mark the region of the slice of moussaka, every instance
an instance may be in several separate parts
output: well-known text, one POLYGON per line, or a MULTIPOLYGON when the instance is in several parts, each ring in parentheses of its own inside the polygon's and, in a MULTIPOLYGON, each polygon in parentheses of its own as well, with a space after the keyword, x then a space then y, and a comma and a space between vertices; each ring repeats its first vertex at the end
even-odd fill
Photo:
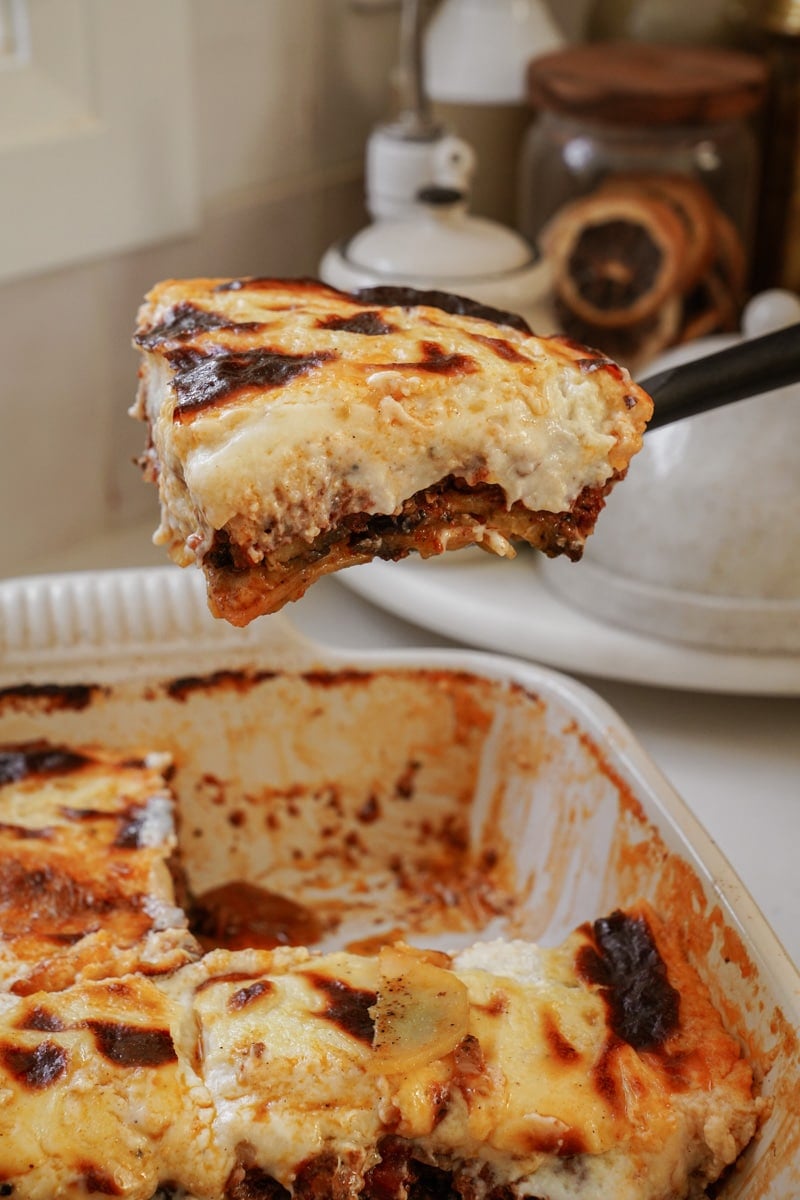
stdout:
POLYGON ((168 759, 164 754, 139 758, 115 756, 97 748, 79 749, 40 742, 0 746, 0 989, 20 993, 61 988, 80 976, 101 978, 131 970, 153 971, 172 969, 186 958, 192 944, 182 910, 175 905, 169 861, 176 847, 171 798, 167 781, 168 759))
POLYGON ((651 401, 624 369, 594 351, 559 337, 536 338, 522 319, 449 294, 401 288, 372 288, 350 296, 312 280, 255 279, 166 281, 153 288, 139 312, 135 341, 142 354, 138 397, 132 411, 150 426, 142 469, 160 488, 161 522, 155 538, 181 566, 197 562, 206 574, 211 612, 240 626, 299 597, 321 575, 377 557, 394 561, 413 551, 425 557, 471 545, 511 558, 516 543, 578 559, 611 487, 626 473, 652 411, 651 401))
POLYGON ((168 975, 81 982, 59 992, 4 998, 0 1006, 0 1182, 14 1197, 75 1197, 98 1193, 148 1200, 155 1194, 238 1200, 361 1198, 368 1200, 679 1200, 697 1196, 733 1162, 755 1132, 759 1111, 748 1067, 672 937, 647 908, 639 908, 582 926, 556 949, 516 941, 483 943, 452 955, 394 944, 371 956, 283 947, 269 950, 213 951, 168 975))

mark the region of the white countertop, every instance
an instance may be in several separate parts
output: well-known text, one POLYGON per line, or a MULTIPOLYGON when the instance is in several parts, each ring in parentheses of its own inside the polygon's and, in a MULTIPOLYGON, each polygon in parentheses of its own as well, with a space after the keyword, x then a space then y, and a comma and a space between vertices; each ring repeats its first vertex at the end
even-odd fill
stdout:
MULTIPOLYGON (((756 901, 796 964, 800 963, 800 698, 714 694, 636 685, 595 678, 581 680, 603 697, 621 716, 721 849, 756 901)), ((334 578, 326 578, 286 613, 305 635, 337 649, 371 649, 453 645, 448 640, 395 617, 360 598, 334 578)), ((25 566, 28 573, 165 564, 165 553, 150 544, 150 524, 86 543, 25 566)))

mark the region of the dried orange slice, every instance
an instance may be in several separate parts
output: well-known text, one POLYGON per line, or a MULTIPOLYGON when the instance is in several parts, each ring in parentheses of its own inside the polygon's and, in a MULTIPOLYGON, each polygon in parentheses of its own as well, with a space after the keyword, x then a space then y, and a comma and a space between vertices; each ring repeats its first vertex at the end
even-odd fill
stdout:
POLYGON ((556 296, 579 318, 593 326, 613 328, 633 324, 653 314, 669 295, 678 290, 687 249, 687 238, 683 222, 670 204, 652 195, 603 189, 566 205, 550 220, 542 239, 543 248, 552 265, 556 296))
POLYGON ((685 251, 681 259, 678 284, 680 291, 685 292, 692 288, 709 269, 715 254, 715 224, 716 206, 703 183, 689 176, 673 173, 658 173, 615 175, 602 185, 602 191, 624 191, 659 199, 670 205, 682 224, 686 238, 685 251))

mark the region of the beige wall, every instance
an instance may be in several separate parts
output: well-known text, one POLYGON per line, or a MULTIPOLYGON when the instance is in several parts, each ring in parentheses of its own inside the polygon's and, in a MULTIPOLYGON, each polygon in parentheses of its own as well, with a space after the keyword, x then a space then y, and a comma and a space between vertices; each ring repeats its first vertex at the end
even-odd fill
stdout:
MULTIPOLYGON (((397 42, 398 11, 361 12, 345 0, 191 0, 189 14, 200 226, 190 237, 19 280, 0 288, 0 547, 3 576, 20 572, 70 545, 157 515, 154 491, 143 483, 131 461, 143 446, 144 429, 126 415, 136 387, 136 357, 129 342, 139 300, 152 283, 167 276, 314 273, 325 246, 364 223, 361 174, 365 139, 372 125, 388 114, 397 42)), ((562 14, 565 18, 582 0, 571 0, 562 14)), ((149 86, 146 65, 142 66, 142 87, 149 86)))

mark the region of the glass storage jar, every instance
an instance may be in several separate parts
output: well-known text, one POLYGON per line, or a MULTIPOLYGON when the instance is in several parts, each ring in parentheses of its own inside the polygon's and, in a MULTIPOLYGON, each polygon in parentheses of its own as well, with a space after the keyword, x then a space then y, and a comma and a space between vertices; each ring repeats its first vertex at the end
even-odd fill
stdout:
POLYGON ((800 0, 763 0, 757 9, 756 31, 769 73, 769 85, 765 110, 765 137, 758 217, 754 248, 753 281, 755 288, 783 287, 800 293, 800 0))
POLYGON ((760 59, 724 48, 622 43, 580 45, 531 61, 528 72, 529 99, 538 113, 527 135, 520 166, 519 228, 546 255, 552 272, 555 321, 567 333, 633 365, 677 342, 735 327, 746 292, 758 176, 758 146, 754 122, 763 100, 767 73, 760 59))

